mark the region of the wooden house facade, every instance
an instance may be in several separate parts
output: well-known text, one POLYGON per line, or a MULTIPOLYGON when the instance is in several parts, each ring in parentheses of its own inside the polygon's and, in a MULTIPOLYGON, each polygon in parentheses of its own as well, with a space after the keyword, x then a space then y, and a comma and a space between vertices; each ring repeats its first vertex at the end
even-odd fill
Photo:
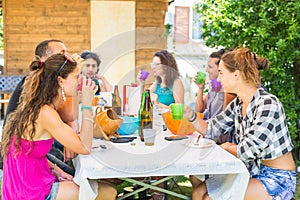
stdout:
MULTIPOLYGON (((3 14, 4 54, 4 74, 15 75, 26 74, 28 71, 28 66, 34 55, 35 46, 41 41, 47 39, 58 39, 63 41, 66 45, 70 53, 79 53, 83 50, 95 50, 94 41, 101 40, 101 30, 108 30, 107 22, 113 25, 115 17, 119 17, 119 20, 126 20, 126 16, 132 16, 129 20, 133 34, 133 38, 134 48, 130 50, 133 55, 133 62, 130 62, 134 67, 150 63, 154 52, 160 49, 166 48, 166 42, 164 36, 164 17, 168 7, 169 0, 137 0, 117 1, 95 0, 71 0, 73 1, 58 0, 54 1, 50 0, 5 0, 2 2, 3 14), (109 17, 102 16, 100 19, 98 15, 105 12, 109 12, 109 17), (127 11, 128 15, 124 15, 127 11)), ((112 51, 116 51, 119 47, 113 45, 109 47, 112 51)), ((107 34, 115 35, 109 32, 107 34)), ((122 62, 126 65, 126 62, 122 62)))

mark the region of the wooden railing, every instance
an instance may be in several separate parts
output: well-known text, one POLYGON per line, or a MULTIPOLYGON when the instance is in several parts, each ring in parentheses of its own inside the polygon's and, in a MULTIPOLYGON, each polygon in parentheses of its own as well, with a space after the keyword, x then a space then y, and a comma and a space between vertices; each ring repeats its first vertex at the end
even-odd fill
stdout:
POLYGON ((9 101, 11 95, 15 89, 18 83, 22 80, 23 76, 17 75, 0 75, 0 99, 1 117, 3 117, 4 116, 6 111, 7 105, 9 101))

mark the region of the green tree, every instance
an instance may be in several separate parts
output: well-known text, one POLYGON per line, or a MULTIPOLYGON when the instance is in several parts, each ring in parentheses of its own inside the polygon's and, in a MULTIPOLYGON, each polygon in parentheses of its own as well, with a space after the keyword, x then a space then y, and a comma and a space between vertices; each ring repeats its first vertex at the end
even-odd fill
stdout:
POLYGON ((203 38, 209 47, 222 46, 229 48, 243 46, 248 47, 259 55, 267 58, 270 62, 270 69, 262 72, 262 84, 268 88, 269 92, 277 96, 281 101, 284 107, 290 131, 295 148, 293 153, 295 158, 299 163, 300 115, 300 65, 300 27, 299 23, 300 19, 300 1, 291 0, 202 0, 201 3, 195 4, 195 9, 202 15, 203 26, 199 28, 203 31, 203 38))

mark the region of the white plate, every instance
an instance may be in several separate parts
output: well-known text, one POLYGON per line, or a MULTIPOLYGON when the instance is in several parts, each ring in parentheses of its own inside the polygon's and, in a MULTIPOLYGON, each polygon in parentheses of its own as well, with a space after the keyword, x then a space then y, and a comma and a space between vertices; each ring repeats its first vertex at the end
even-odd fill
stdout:
POLYGON ((198 144, 195 138, 194 140, 188 142, 187 144, 189 147, 196 148, 209 148, 214 146, 215 145, 215 141, 208 139, 204 138, 200 138, 198 142, 198 144))

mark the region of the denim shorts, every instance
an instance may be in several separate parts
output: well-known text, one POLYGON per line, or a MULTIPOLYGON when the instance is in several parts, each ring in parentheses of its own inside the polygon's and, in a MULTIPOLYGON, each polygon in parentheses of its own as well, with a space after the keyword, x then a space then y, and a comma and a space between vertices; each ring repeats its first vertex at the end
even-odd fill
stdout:
POLYGON ((252 178, 256 178, 259 179, 266 189, 268 194, 271 195, 273 200, 288 200, 292 199, 295 192, 296 186, 296 172, 292 171, 277 169, 261 165, 261 169, 258 175, 257 175, 252 178))
POLYGON ((45 199, 48 200, 55 200, 57 196, 59 187, 59 182, 54 182, 51 188, 50 192, 46 197, 45 199))

